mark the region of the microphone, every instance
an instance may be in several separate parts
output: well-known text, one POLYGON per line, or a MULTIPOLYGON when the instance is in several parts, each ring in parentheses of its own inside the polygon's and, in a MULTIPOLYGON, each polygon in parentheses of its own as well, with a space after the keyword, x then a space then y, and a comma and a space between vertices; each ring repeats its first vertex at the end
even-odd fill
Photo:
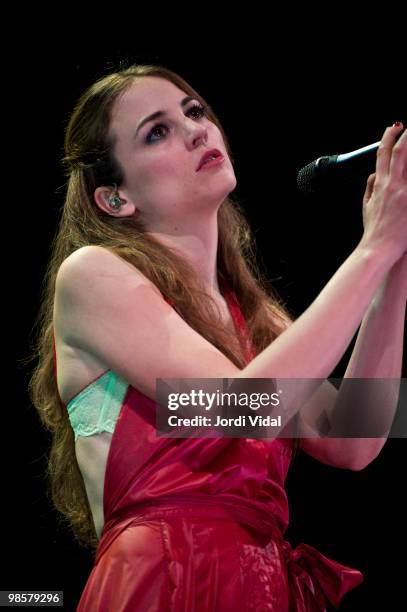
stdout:
POLYGON ((341 183, 343 179, 347 180, 355 178, 362 174, 370 174, 374 172, 376 160, 376 153, 381 141, 372 144, 348 153, 323 156, 315 160, 304 167, 298 172, 297 179, 297 185, 301 191, 308 193, 312 193, 324 188, 337 186, 341 183))

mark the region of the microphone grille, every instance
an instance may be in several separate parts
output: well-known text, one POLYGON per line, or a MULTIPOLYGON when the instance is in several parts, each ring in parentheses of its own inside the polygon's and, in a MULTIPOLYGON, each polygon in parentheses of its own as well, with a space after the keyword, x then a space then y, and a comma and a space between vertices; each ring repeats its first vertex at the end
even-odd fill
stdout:
POLYGON ((300 190, 304 192, 314 192, 315 188, 314 182, 316 162, 314 161, 304 167, 298 172, 297 179, 297 184, 300 190))
POLYGON ((311 193, 315 192, 320 185, 321 181, 325 174, 326 168, 331 162, 332 156, 323 156, 303 167, 297 174, 297 185, 302 192, 311 193))

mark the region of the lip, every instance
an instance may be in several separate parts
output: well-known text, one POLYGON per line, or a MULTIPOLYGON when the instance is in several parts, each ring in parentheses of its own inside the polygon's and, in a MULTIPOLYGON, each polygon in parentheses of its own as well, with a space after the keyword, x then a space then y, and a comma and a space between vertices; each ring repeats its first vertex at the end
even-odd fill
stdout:
MULTIPOLYGON (((207 159, 212 156, 216 156, 216 159, 212 161, 215 163, 216 161, 219 163, 223 157, 222 153, 217 149, 212 149, 208 151, 202 156, 202 157, 196 170, 197 171, 199 171, 204 164, 206 159, 207 159)), ((211 162, 208 162, 208 168, 210 164, 211 166, 211 162)))

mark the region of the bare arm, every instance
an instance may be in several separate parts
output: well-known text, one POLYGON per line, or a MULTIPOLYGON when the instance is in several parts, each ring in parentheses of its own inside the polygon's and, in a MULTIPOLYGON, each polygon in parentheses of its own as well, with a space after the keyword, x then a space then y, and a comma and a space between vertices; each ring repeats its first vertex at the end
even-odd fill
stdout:
POLYGON ((407 253, 393 267, 376 293, 367 313, 364 318, 343 380, 339 392, 336 405, 332 415, 332 435, 341 429, 344 422, 356 422, 362 425, 362 430, 368 438, 347 437, 343 439, 342 453, 359 469, 367 466, 379 453, 385 443, 393 422, 399 398, 403 351, 403 344, 407 291, 407 253), (368 379, 356 381, 356 389, 360 388, 362 402, 353 401, 352 396, 355 390, 355 382, 351 379, 368 379), (378 437, 382 431, 384 437, 378 437))
POLYGON ((407 290, 407 252, 392 268, 376 292, 367 312, 362 321, 353 351, 342 382, 339 391, 328 381, 321 386, 307 404, 302 407, 300 424, 301 446, 304 451, 316 459, 332 466, 356 470, 363 469, 376 458, 385 443, 394 418, 399 396, 403 351, 403 340, 407 290), (319 421, 321 414, 325 414, 324 422, 330 427, 330 437, 321 437, 321 431, 317 431, 315 423, 319 421), (350 430, 349 425, 359 424, 367 437, 362 438, 349 436, 350 430), (384 431, 387 437, 378 437, 380 431, 384 431), (347 436, 331 437, 340 435, 344 428, 347 436))
POLYGON ((241 376, 249 378, 275 377, 288 378, 326 378, 332 371, 344 353, 356 331, 371 300, 391 264, 389 260, 363 248, 356 248, 339 268, 311 305, 273 343, 258 355, 243 369, 241 376))
POLYGON ((313 394, 321 384, 322 380, 328 377, 342 357, 355 333, 370 302, 392 263, 391 259, 368 250, 361 246, 356 248, 340 267, 311 305, 297 320, 270 345, 252 360, 239 374, 238 378, 266 378, 277 379, 277 386, 284 389, 286 400, 284 406, 287 419, 292 417, 313 394), (285 383, 283 379, 307 379, 301 387, 295 386, 295 403, 290 393, 291 382, 285 383))

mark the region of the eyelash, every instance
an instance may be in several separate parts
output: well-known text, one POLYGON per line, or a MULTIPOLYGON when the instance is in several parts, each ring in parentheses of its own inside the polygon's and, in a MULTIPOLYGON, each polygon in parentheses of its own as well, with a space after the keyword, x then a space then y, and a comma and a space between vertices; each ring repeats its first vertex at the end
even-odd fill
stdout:
MULTIPOLYGON (((192 111, 199 111, 200 115, 197 119, 201 119, 205 114, 208 107, 207 106, 203 106, 199 104, 195 104, 189 108, 186 114, 190 113, 192 111)), ((157 140, 151 140, 151 136, 156 129, 160 127, 168 127, 164 124, 160 123, 155 125, 154 126, 150 131, 146 137, 145 141, 147 144, 151 144, 153 142, 157 142, 157 140)), ((161 141, 161 138, 157 139, 161 141)))

